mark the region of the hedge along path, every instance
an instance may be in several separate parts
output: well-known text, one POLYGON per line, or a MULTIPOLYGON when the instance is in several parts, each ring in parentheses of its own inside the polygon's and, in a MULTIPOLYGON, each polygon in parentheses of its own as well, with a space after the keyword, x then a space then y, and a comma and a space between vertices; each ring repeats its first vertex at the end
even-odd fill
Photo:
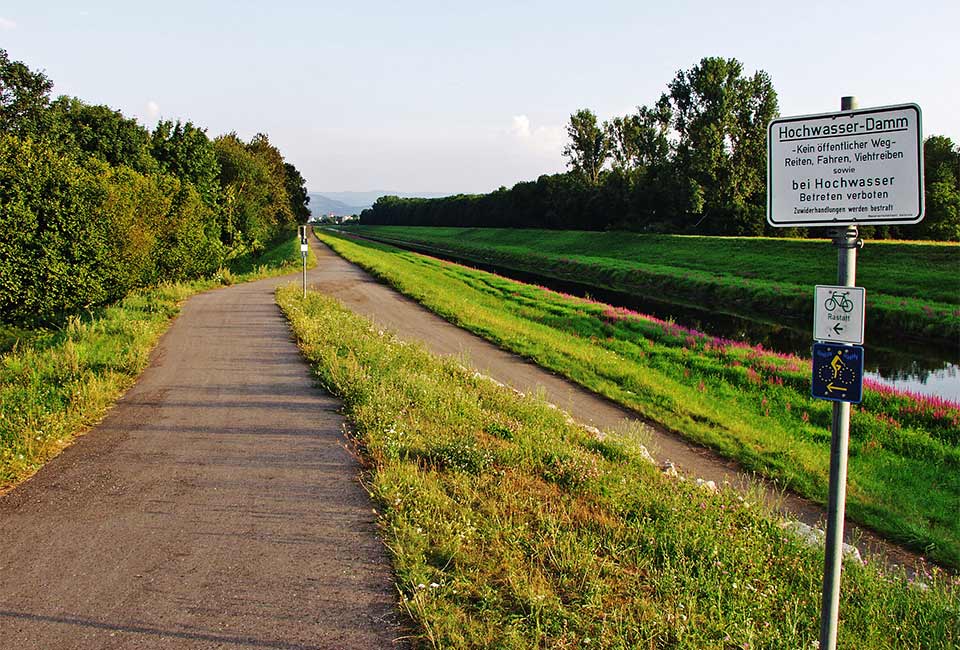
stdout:
MULTIPOLYGON (((382 284, 362 269, 342 259, 324 245, 316 248, 318 267, 311 279, 315 280, 314 288, 335 297, 350 309, 370 318, 405 340, 422 342, 434 354, 459 356, 469 365, 497 380, 526 393, 542 393, 546 399, 573 415, 580 422, 609 431, 643 428, 649 432, 651 450, 660 462, 669 461, 678 466, 683 473, 719 484, 726 482, 746 490, 759 485, 764 491, 766 500, 788 516, 811 526, 817 526, 826 516, 822 505, 765 483, 741 469, 739 465, 704 447, 685 441, 677 435, 574 383, 556 375, 448 322, 405 296, 382 284)), ((845 541, 856 546, 864 554, 881 556, 888 562, 910 569, 926 562, 921 556, 889 541, 872 531, 847 521, 845 528, 845 541)))
POLYGON ((318 389, 290 336, 289 327, 274 302, 274 289, 297 275, 214 290, 191 298, 153 351, 148 368, 102 422, 19 487, 0 498, 0 644, 4 647, 75 648, 263 648, 293 650, 392 647, 402 632, 397 623, 396 597, 384 548, 376 535, 376 519, 369 496, 358 481, 359 464, 344 444, 339 401, 318 389))

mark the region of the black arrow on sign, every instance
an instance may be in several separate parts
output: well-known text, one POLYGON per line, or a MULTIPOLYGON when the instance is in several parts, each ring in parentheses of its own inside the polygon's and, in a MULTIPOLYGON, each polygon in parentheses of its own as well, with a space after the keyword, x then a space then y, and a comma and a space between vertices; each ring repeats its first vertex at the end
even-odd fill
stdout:
POLYGON ((835 334, 839 335, 843 330, 843 328, 840 323, 836 323, 838 324, 835 324, 834 328, 832 328, 835 333, 835 334))

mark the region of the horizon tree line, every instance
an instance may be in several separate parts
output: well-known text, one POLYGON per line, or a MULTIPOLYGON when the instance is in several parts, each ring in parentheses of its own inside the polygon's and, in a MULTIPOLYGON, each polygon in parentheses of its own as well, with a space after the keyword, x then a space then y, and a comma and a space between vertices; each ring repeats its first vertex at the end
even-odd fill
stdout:
MULTIPOLYGON (((623 229, 643 232, 753 236, 817 236, 817 229, 771 228, 766 221, 766 127, 779 113, 778 98, 769 74, 761 70, 748 75, 736 58, 706 57, 688 70, 679 70, 654 104, 639 106, 635 112, 601 122, 588 107, 573 113, 566 127, 568 141, 562 152, 570 171, 564 174, 546 175, 483 195, 459 195, 435 199, 407 199, 383 197, 360 215, 361 223, 377 224, 610 230, 623 229)), ((946 136, 928 136, 924 149, 927 215, 916 226, 861 226, 863 236, 881 238, 960 240, 960 149, 946 136)))

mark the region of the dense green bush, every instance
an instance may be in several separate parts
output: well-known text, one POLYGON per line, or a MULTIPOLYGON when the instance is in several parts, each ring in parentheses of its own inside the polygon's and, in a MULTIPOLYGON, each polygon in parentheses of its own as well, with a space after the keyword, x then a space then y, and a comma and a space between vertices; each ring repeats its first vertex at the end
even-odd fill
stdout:
POLYGON ((158 278, 177 280, 189 279, 213 273, 223 261, 222 248, 214 211, 206 205, 197 191, 192 185, 171 179, 171 206, 158 228, 157 265, 158 278))
POLYGON ((91 106, 75 98, 48 99, 53 82, 19 62, 12 62, 0 48, 0 324, 26 326, 60 323, 65 316, 120 299, 132 289, 166 280, 183 280, 214 274, 226 260, 256 252, 308 215, 303 177, 261 133, 246 143, 233 134, 213 140, 191 123, 160 122, 152 132, 107 106, 91 106))
POLYGON ((52 319, 65 312, 75 312, 93 304, 105 302, 113 298, 101 270, 107 263, 108 220, 89 218, 107 198, 107 188, 97 174, 71 157, 63 156, 48 145, 7 135, 0 137, 0 223, 0 306, 5 320, 16 322, 52 319))

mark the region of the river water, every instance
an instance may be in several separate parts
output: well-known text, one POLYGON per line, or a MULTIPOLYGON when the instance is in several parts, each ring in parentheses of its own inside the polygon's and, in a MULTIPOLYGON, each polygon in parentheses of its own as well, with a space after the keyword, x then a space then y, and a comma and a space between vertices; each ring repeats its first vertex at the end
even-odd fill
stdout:
MULTIPOLYGON (((960 402, 960 342, 954 346, 933 346, 914 341, 870 343, 868 318, 866 326, 864 352, 866 376, 892 386, 924 395, 936 396, 960 402)), ((584 293, 604 302, 622 303, 625 307, 663 319, 671 319, 677 323, 711 335, 760 345, 769 350, 795 354, 809 359, 812 343, 812 316, 809 330, 801 330, 793 326, 749 319, 739 316, 707 311, 686 306, 651 300, 645 300, 623 294, 588 290, 584 293)))
MULTIPOLYGON (((792 325, 759 320, 678 304, 642 298, 629 294, 601 289, 589 285, 552 279, 533 274, 447 257, 448 259, 521 281, 536 284, 572 295, 587 296, 605 303, 658 317, 714 336, 761 345, 772 351, 796 354, 804 358, 810 358, 812 342, 812 303, 809 329, 800 329, 792 325)), ((960 340, 951 345, 932 345, 917 341, 871 341, 869 329, 869 303, 865 331, 865 366, 866 376, 891 386, 924 395, 941 397, 960 403, 960 340)), ((810 293, 812 302, 814 290, 811 286, 810 293)), ((431 251, 430 255, 442 257, 431 251)))

